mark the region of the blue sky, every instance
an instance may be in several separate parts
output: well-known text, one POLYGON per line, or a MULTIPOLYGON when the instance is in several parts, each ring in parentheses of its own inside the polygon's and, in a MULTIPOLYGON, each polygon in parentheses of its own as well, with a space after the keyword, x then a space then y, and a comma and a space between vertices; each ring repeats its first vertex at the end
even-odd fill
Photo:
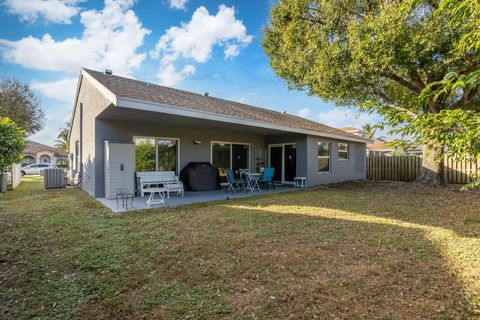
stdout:
POLYGON ((22 82, 29 83, 42 100, 42 106, 47 116, 45 128, 31 138, 43 143, 52 145, 61 125, 70 118, 77 79, 81 66, 98 70, 111 69, 116 74, 196 92, 208 92, 214 96, 298 115, 333 126, 358 126, 376 121, 375 117, 344 108, 339 108, 316 97, 308 96, 305 92, 289 91, 284 80, 278 78, 270 67, 268 59, 261 48, 262 30, 268 23, 271 1, 249 0, 233 1, 157 0, 113 0, 99 1, 65 0, 1 0, 0 5, 0 75, 19 78, 22 82))

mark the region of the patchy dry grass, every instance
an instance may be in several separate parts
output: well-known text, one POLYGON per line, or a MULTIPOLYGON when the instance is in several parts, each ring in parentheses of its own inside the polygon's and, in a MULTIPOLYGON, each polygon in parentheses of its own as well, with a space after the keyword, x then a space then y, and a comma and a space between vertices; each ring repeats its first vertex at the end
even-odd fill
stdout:
POLYGON ((310 191, 271 195, 167 209, 157 209, 115 216, 89 196, 76 189, 42 192, 39 179, 26 179, 20 188, 0 197, 0 314, 8 318, 109 319, 113 318, 206 319, 300 319, 472 319, 480 317, 480 195, 476 193, 460 193, 453 190, 423 188, 410 184, 350 184, 310 191))

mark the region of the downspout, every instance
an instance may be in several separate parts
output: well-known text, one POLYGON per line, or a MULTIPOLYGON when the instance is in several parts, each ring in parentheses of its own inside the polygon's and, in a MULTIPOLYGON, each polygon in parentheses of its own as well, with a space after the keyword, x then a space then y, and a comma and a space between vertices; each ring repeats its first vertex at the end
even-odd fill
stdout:
POLYGON ((80 160, 79 167, 80 165, 79 172, 80 181, 82 181, 83 173, 83 103, 80 103, 80 108, 79 131, 79 136, 80 134, 79 141, 80 148, 79 153, 80 153, 79 158, 80 160))

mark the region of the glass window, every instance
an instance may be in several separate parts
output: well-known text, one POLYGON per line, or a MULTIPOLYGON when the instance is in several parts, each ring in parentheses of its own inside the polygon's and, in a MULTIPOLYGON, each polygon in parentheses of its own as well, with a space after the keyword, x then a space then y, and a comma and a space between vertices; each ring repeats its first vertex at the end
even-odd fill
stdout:
POLYGON ((329 172, 330 170, 330 144, 325 142, 318 142, 318 172, 329 172))
POLYGON ((348 143, 343 143, 339 142, 338 145, 338 159, 341 160, 348 160, 349 154, 349 147, 348 143))
POLYGON ((26 157, 25 155, 24 164, 30 165, 28 164, 32 164, 36 161, 35 160, 32 156, 28 155, 26 157))
POLYGON ((158 160, 157 171, 175 171, 176 174, 178 174, 177 166, 178 152, 178 140, 162 139, 157 139, 157 150, 158 160))
POLYGON ((156 171, 156 152, 155 139, 149 138, 134 138, 135 148, 135 153, 136 171, 156 171))
POLYGON ((219 170, 220 178, 220 182, 227 182, 226 175, 226 168, 230 168, 231 162, 231 144, 219 143, 212 143, 212 165, 216 166, 219 170))
POLYGON ((178 140, 174 139, 150 138, 134 138, 135 148, 135 153, 136 171, 141 171, 145 172, 152 171, 173 171, 177 174, 179 173, 178 168, 178 149, 179 145, 178 140))
POLYGON ((40 157, 40 161, 38 162, 46 163, 50 163, 50 156, 43 154, 45 155, 41 155, 40 157))

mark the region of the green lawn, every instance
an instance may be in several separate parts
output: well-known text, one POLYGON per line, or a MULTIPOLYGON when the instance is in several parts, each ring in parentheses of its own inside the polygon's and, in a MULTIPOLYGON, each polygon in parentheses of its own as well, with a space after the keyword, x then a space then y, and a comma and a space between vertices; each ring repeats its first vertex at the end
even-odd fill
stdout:
POLYGON ((0 315, 13 319, 31 318, 85 319, 140 318, 177 319, 278 319, 282 318, 359 319, 472 319, 480 317, 480 193, 462 193, 454 190, 426 188, 409 184, 349 184, 309 191, 269 195, 168 209, 156 209, 115 215, 77 188, 43 192, 40 178, 29 178, 16 190, 0 196, 0 315))

